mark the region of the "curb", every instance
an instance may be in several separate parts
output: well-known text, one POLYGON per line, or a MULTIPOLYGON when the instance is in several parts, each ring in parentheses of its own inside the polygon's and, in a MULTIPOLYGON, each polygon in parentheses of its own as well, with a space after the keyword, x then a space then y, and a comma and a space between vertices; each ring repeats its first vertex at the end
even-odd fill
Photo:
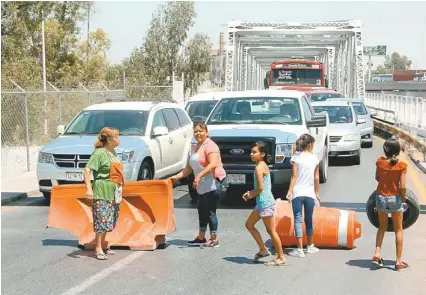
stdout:
POLYGON ((13 196, 8 197, 4 198, 1 199, 1 206, 11 203, 15 201, 28 198, 28 197, 39 193, 39 191, 29 191, 31 192, 23 193, 19 193, 13 196))
POLYGON ((422 165, 421 165, 419 160, 417 160, 410 156, 412 155, 408 154, 408 156, 416 166, 418 168, 425 174, 426 174, 426 168, 422 165))

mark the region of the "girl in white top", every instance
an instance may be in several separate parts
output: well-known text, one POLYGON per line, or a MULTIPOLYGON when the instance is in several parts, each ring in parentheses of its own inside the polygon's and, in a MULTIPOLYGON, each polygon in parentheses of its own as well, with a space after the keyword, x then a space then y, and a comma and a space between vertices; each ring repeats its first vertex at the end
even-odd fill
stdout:
POLYGON ((304 207, 306 232, 307 236, 307 253, 311 254, 320 251, 313 245, 313 224, 312 219, 314 207, 316 202, 320 203, 319 190, 319 163, 318 159, 312 152, 315 140, 310 134, 302 134, 296 143, 296 154, 290 159, 293 167, 293 172, 287 197, 291 201, 293 210, 295 227, 295 235, 297 239, 297 248, 289 253, 289 255, 302 258, 306 257, 303 250, 302 211, 302 207, 304 207))

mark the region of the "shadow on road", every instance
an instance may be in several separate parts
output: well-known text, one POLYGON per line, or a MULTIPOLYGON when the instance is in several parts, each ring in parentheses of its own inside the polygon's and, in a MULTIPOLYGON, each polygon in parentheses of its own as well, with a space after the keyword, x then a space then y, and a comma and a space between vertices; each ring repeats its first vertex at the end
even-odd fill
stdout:
POLYGON ((73 258, 78 258, 89 257, 94 258, 94 251, 80 250, 76 250, 66 256, 73 258))
POLYGON ((67 246, 75 248, 79 247, 78 240, 69 240, 51 239, 43 239, 42 242, 43 246, 67 246))
POLYGON ((235 256, 233 257, 223 257, 222 259, 226 261, 238 264, 251 264, 251 265, 263 263, 264 262, 258 261, 260 262, 253 262, 253 260, 252 258, 242 257, 235 256))
POLYGON ((357 259, 355 260, 350 260, 346 262, 347 265, 360 268, 367 269, 374 271, 376 270, 385 269, 394 271, 394 269, 395 261, 393 261, 385 260, 384 266, 382 267, 376 265, 372 263, 370 259, 357 259))
POLYGON ((357 166, 355 163, 354 159, 347 157, 349 158, 329 158, 329 166, 334 167, 344 167, 353 166, 357 166))

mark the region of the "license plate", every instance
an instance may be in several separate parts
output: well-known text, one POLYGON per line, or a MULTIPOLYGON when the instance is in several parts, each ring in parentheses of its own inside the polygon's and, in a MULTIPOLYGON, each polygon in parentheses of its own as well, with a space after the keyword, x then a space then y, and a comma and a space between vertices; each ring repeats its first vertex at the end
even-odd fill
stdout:
POLYGON ((330 145, 330 149, 331 151, 335 151, 337 149, 337 145, 330 145))
POLYGON ((245 184, 246 182, 246 175, 244 174, 228 174, 227 177, 228 182, 234 184, 245 184))
POLYGON ((83 173, 81 172, 66 172, 66 178, 67 180, 76 181, 83 181, 83 173))

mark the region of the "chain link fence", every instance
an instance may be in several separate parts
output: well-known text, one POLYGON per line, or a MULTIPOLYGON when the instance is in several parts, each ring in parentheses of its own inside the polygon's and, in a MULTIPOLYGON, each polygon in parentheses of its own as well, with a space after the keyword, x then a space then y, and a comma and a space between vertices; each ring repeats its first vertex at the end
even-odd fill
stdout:
POLYGON ((84 108, 94 104, 112 101, 173 101, 173 86, 149 86, 127 85, 122 90, 87 90, 65 91, 60 90, 54 91, 1 91, 1 134, 2 148, 1 163, 2 177, 12 177, 22 172, 36 170, 39 149, 57 136, 57 125, 66 125, 84 108))

